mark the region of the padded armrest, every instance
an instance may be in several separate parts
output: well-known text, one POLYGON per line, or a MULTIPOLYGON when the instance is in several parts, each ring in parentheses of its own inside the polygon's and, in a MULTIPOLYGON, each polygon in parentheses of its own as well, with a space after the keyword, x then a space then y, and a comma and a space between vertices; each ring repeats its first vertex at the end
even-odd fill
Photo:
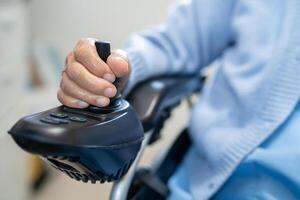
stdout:
POLYGON ((171 107, 175 105, 181 101, 185 97, 191 94, 200 90, 202 86, 202 82, 200 77, 190 76, 175 76, 171 77, 164 77, 154 78, 143 82, 133 89, 131 93, 129 94, 127 99, 130 103, 139 117, 143 125, 145 132, 151 129, 156 125, 157 121, 163 110, 171 107))

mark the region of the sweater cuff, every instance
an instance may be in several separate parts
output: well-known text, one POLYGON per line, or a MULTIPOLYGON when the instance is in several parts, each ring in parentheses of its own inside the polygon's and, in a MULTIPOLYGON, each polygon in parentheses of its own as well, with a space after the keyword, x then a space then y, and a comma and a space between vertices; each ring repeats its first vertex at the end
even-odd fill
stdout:
POLYGON ((148 69, 144 66, 145 64, 145 62, 143 62, 143 59, 141 55, 136 52, 129 50, 125 51, 127 52, 129 60, 131 67, 131 74, 130 74, 128 82, 123 92, 123 96, 126 97, 130 92, 137 84, 138 83, 146 79, 147 78, 147 74, 146 69, 148 69))

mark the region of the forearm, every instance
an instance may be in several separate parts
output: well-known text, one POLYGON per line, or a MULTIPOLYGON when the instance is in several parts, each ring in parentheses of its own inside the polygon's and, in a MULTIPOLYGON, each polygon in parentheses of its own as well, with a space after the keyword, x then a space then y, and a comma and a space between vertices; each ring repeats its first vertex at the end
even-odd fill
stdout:
POLYGON ((137 83, 150 77, 166 74, 171 74, 198 73, 202 67, 206 66, 222 53, 223 50, 227 47, 231 40, 232 35, 230 29, 231 15, 234 5, 234 1, 226 1, 226 3, 220 0, 193 0, 191 1, 179 1, 171 8, 166 21, 158 27, 139 33, 133 35, 127 43, 126 47, 132 67, 132 73, 129 82, 129 88, 131 88, 137 83))

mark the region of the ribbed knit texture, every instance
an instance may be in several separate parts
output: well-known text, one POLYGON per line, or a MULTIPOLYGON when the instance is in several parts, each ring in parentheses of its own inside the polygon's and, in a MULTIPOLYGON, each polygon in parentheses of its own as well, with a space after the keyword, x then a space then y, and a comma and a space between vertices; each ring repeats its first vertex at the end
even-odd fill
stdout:
MULTIPOLYGON (((279 7, 284 15, 282 23, 276 29, 280 29, 279 38, 274 42, 278 42, 270 58, 266 57, 266 66, 262 66, 266 71, 260 72, 268 78, 264 86, 258 85, 257 95, 251 90, 249 96, 254 99, 258 96, 258 102, 240 102, 236 99, 244 95, 243 91, 232 92, 233 88, 241 89, 243 82, 239 82, 239 68, 233 66, 234 71, 224 70, 223 77, 230 79, 230 87, 225 87, 221 81, 214 84, 221 84, 214 87, 220 90, 215 96, 211 94, 202 102, 202 106, 193 117, 191 127, 192 137, 195 141, 195 147, 186 160, 189 169, 190 191, 195 199, 209 199, 224 183, 230 176, 242 160, 271 135, 289 116, 299 101, 300 93, 300 0, 290 0, 281 2, 285 7, 279 7), (246 124, 238 129, 238 133, 229 135, 221 126, 229 126, 233 124, 246 124), (221 127, 214 132, 203 134, 199 127, 217 128, 221 127), (239 109, 245 109, 244 104, 249 104, 247 108, 257 107, 239 115, 235 115, 239 109), (211 103, 208 101, 221 102, 216 104, 211 108, 206 110, 205 105, 211 103), (224 106, 228 100, 229 112, 224 106), (232 78, 227 73, 233 73, 232 78), (237 96, 229 96, 233 94, 237 96)), ((214 0, 210 1, 200 0, 195 0, 190 4, 179 4, 164 27, 148 33, 144 33, 130 41, 127 48, 133 68, 127 91, 131 89, 134 85, 148 77, 158 74, 165 74, 176 71, 185 72, 197 69, 197 65, 204 65, 216 59, 226 47, 226 42, 236 35, 226 28, 231 26, 226 19, 233 13, 232 6, 226 5, 220 5, 222 1, 214 0), (186 67, 173 69, 170 65, 178 65, 188 63, 186 67), (210 30, 214 25, 220 27, 224 26, 222 30, 210 30), (194 37, 199 40, 200 45, 194 47, 194 37), (189 56, 193 61, 186 59, 186 51, 194 55, 189 56), (217 15, 212 8, 220 4, 217 15), (174 42, 171 49, 167 41, 174 42), (193 30, 198 22, 200 24, 197 30, 193 30), (209 10, 216 18, 210 18, 209 10), (190 20, 180 23, 182 18, 190 20), (215 24, 209 25, 211 19, 215 24), (160 62, 162 66, 158 67, 160 62), (206 29, 209 29, 205 34, 206 29)), ((245 3, 241 7, 252 3, 249 1, 239 1, 245 3)), ((255 81, 247 83, 255 86, 255 81)), ((219 68, 223 67, 221 58, 219 68)), ((256 12, 250 9, 245 12, 256 12)), ((261 24, 253 24, 253 28, 261 24)), ((275 11, 268 8, 271 13, 275 11)), ((265 31, 270 31, 267 26, 265 31)), ((248 39, 246 36, 245 40, 246 44, 248 39)), ((242 27, 246 29, 252 27, 242 27)), ((251 56, 261 56, 255 54, 251 56)))
POLYGON ((275 68, 272 81, 266 93, 266 98, 260 113, 257 113, 256 119, 253 123, 253 125, 248 127, 243 134, 242 133, 238 139, 225 150, 218 169, 211 179, 212 182, 220 183, 214 189, 203 192, 203 199, 208 199, 228 178, 241 161, 258 146, 270 136, 288 117, 296 106, 299 100, 300 94, 300 28, 300 1, 288 1, 286 10, 287 16, 283 27, 284 33, 282 37, 287 38, 274 55, 279 55, 268 64, 275 68))

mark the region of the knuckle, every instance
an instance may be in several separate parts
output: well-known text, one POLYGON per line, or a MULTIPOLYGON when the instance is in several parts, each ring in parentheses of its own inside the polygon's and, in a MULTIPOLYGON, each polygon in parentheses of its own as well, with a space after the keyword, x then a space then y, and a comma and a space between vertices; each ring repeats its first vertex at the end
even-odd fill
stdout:
POLYGON ((79 59, 83 56, 87 49, 87 46, 83 44, 82 44, 78 46, 77 46, 74 52, 74 56, 78 59, 79 59))
POLYGON ((61 90, 58 90, 57 94, 57 98, 61 103, 65 103, 64 102, 63 96, 61 90))
POLYGON ((69 53, 68 54, 65 60, 65 64, 71 63, 73 56, 73 51, 69 53))
POLYGON ((68 65, 66 69, 66 72, 71 79, 75 80, 80 78, 81 76, 81 71, 78 66, 74 63, 69 65, 68 65))
POLYGON ((77 106, 75 101, 67 97, 62 90, 59 90, 57 94, 57 97, 60 102, 64 105, 71 107, 75 107, 77 106))
POLYGON ((88 42, 87 38, 82 37, 82 38, 79 39, 77 43, 77 46, 79 46, 88 42))
POLYGON ((86 56, 86 52, 90 51, 93 47, 93 40, 92 40, 88 38, 81 38, 77 43, 74 49, 74 54, 75 58, 79 59, 83 57, 85 54, 86 56))
POLYGON ((89 46, 88 42, 87 41, 83 41, 83 40, 79 42, 78 43, 75 48, 74 51, 74 55, 76 58, 80 58, 85 52, 86 51, 88 50, 89 46))
POLYGON ((60 83, 60 86, 61 90, 65 91, 66 89, 66 87, 65 78, 63 77, 60 83))

